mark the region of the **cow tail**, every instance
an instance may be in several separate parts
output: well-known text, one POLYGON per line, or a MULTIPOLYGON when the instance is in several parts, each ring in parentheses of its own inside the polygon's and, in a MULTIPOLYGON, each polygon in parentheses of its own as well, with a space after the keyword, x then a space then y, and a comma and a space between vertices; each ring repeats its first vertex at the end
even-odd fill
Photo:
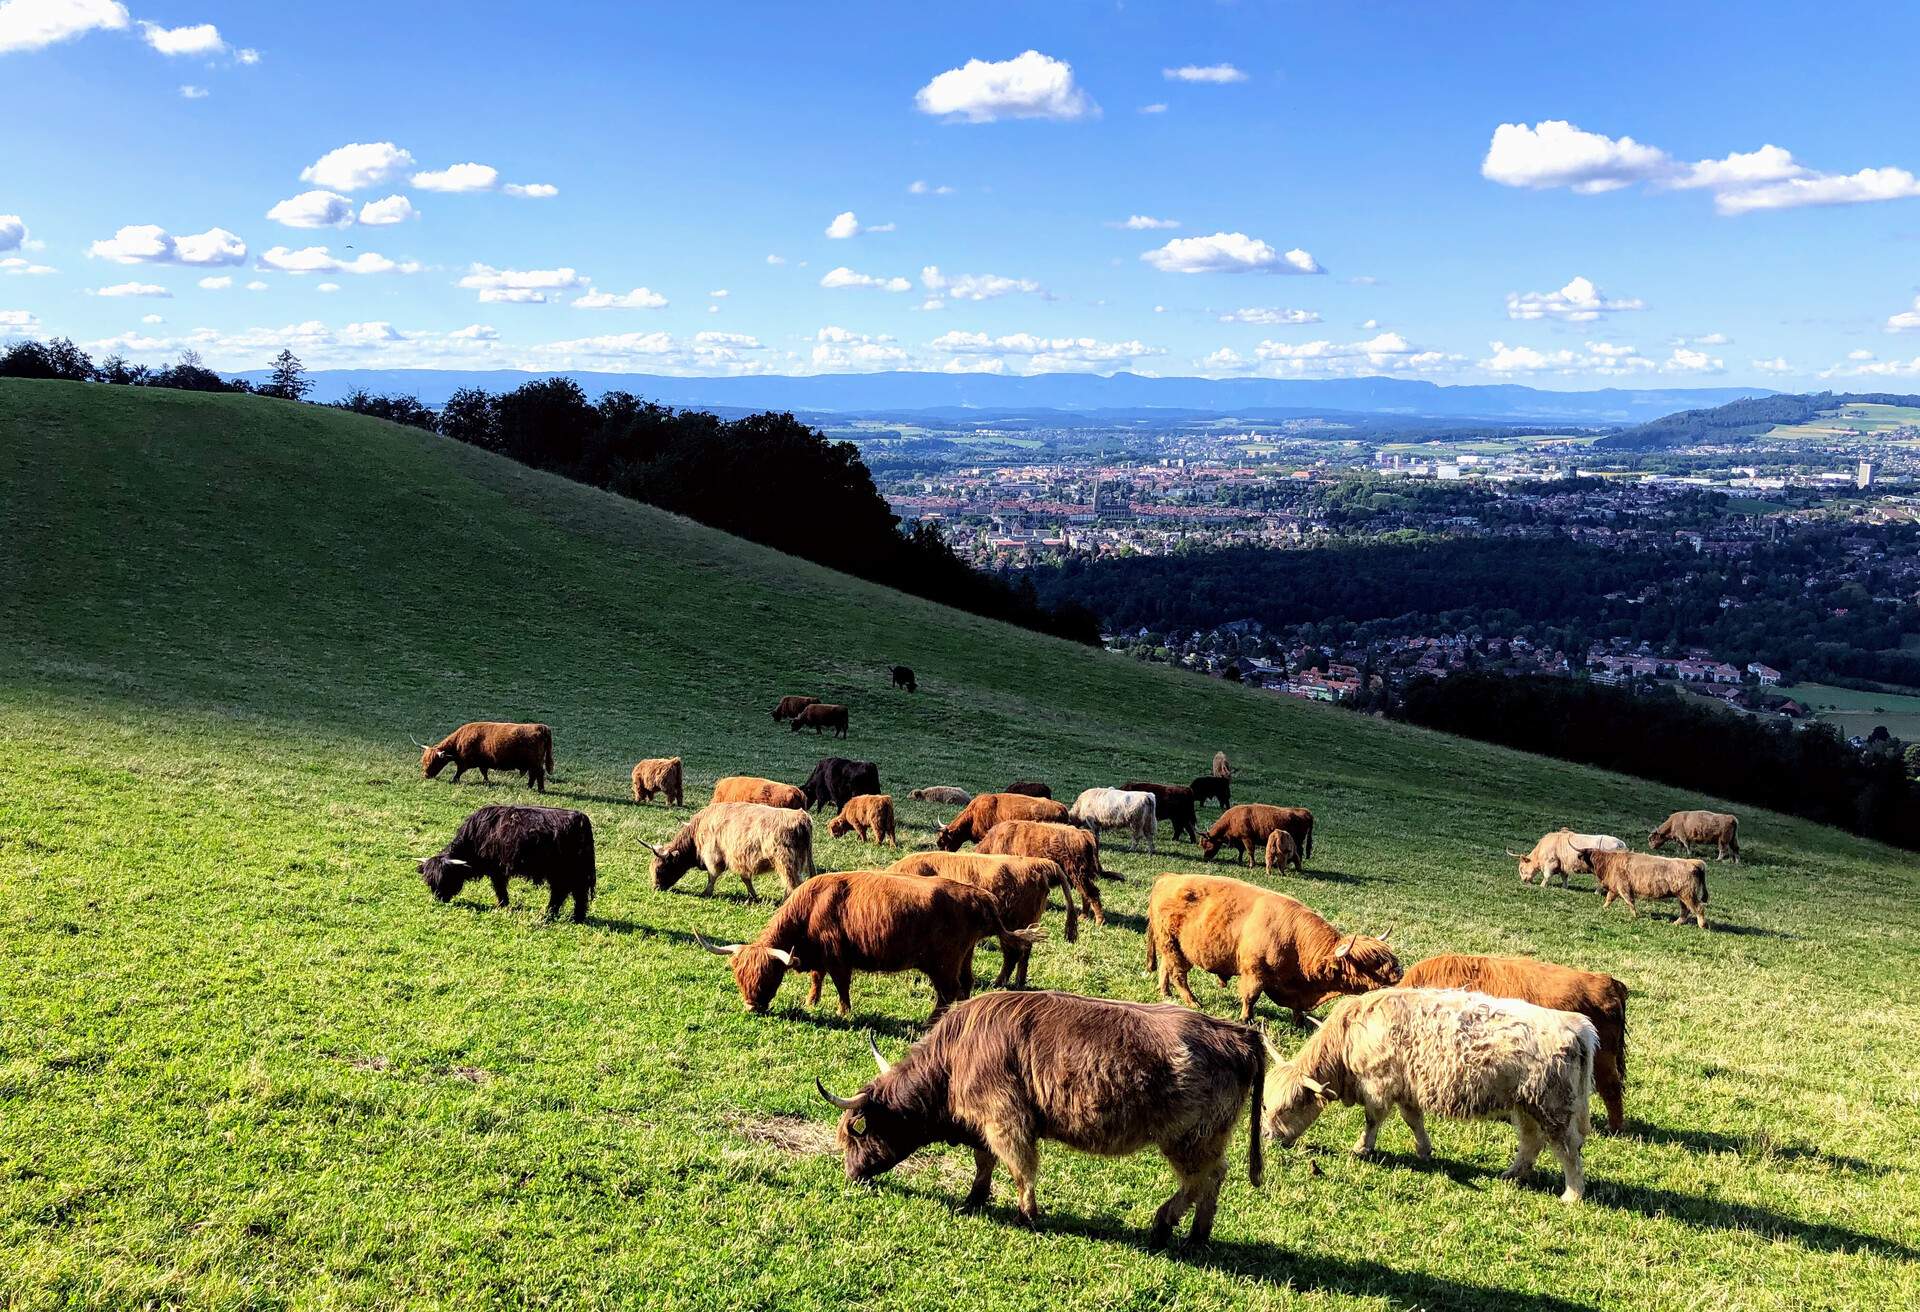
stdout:
MULTIPOLYGON (((1596 1030, 1589 1030, 1582 1038, 1580 1049, 1581 1064, 1584 1074, 1584 1094, 1577 1099, 1576 1119, 1583 1138, 1591 1136, 1593 1132, 1591 1122, 1590 1105, 1595 1089, 1595 1065, 1599 1040, 1596 1030)), ((1624 1064, 1621 1070, 1624 1076, 1624 1064)))
POLYGON ((1311 819, 1308 824, 1302 859, 1311 858, 1313 850, 1313 834, 1314 826, 1311 819))
POLYGON ((555 768, 551 731, 544 733, 544 754, 545 770, 548 775, 554 774, 555 768))
POLYGON ((1250 1101, 1248 1175, 1250 1183, 1256 1187, 1263 1184, 1264 1172, 1262 1129, 1263 1098, 1267 1064, 1266 1037, 1257 1030, 1252 1030, 1251 1036, 1254 1047, 1253 1082, 1250 1101))
POLYGON ((1066 919, 1064 931, 1065 940, 1070 943, 1077 942, 1078 934, 1078 914, 1070 886, 1070 882, 1063 869, 1060 887, 1066 911, 1066 919))

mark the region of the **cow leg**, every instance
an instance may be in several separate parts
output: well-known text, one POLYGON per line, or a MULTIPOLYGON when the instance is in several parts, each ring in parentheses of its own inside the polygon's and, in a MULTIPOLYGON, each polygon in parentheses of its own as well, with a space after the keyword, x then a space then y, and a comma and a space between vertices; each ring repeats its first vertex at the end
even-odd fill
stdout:
POLYGON ((810 987, 806 1000, 806 1004, 809 1008, 819 1005, 824 979, 824 971, 812 971, 810 975, 810 987))
POLYGON ((1221 1187, 1227 1172, 1223 1141, 1219 1158, 1201 1181, 1195 1197, 1193 1219, 1189 1234, 1189 1244, 1197 1246, 1209 1243, 1221 1187))
POLYGON ((1367 1103, 1363 1106, 1364 1118, 1364 1127, 1352 1151, 1356 1155, 1366 1155, 1374 1152, 1379 1129, 1387 1114, 1389 1109, 1385 1107, 1375 1107, 1367 1103))
POLYGON ((850 991, 852 972, 850 968, 843 967, 831 973, 838 997, 838 1009, 841 1016, 850 1015, 851 1008, 850 991))
MULTIPOLYGON (((566 904, 568 893, 563 886, 556 885, 551 887, 546 917, 549 921, 558 919, 566 904)), ((577 920, 584 916, 576 916, 577 920)))
POLYGON ((1500 1175, 1501 1179, 1516 1181, 1525 1179, 1531 1172, 1538 1154, 1545 1143, 1545 1136, 1537 1122, 1525 1112, 1516 1109, 1510 1117, 1518 1135, 1518 1144, 1515 1156, 1508 1169, 1500 1175))
POLYGON ((1565 1179, 1565 1185, 1560 1200, 1565 1203, 1577 1203, 1583 1200, 1585 1186, 1582 1153, 1583 1139, 1577 1126, 1570 1125, 1561 1136, 1551 1141, 1550 1147, 1562 1166, 1565 1179))
POLYGON ((455 784, 459 783, 467 767, 456 762, 456 771, 452 781, 455 784))
POLYGON ((1636 918, 1638 914, 1636 902, 1632 893, 1629 891, 1621 894, 1622 899, 1624 900, 1631 917, 1636 918))
POLYGON ((1616 1055, 1608 1050, 1597 1054, 1595 1064, 1595 1085, 1607 1112, 1607 1124, 1610 1132, 1619 1133, 1624 1127, 1623 1094, 1623 1079, 1616 1055))
POLYGON ((1169 979, 1182 1002, 1189 1007, 1199 1011, 1200 1005, 1192 992, 1188 980, 1189 963, 1169 949, 1163 956, 1161 991, 1164 998, 1169 979))
POLYGON ((989 1150, 1007 1168, 1015 1183, 1018 1195, 1018 1218, 1022 1224, 1032 1226, 1038 1219, 1036 1183, 1039 1160, 1038 1145, 1023 1131, 1017 1131, 998 1125, 988 1126, 984 1134, 989 1150))
POLYGON ((490 882, 496 897, 497 907, 501 909, 507 909, 510 903, 508 888, 508 877, 504 874, 490 875, 490 882))
POLYGON ((1020 943, 1016 949, 1018 964, 1013 987, 1023 990, 1027 988, 1028 973, 1032 952, 1032 944, 1020 943))
POLYGON ((717 870, 709 872, 707 883, 701 895, 702 897, 710 897, 714 891, 722 871, 717 870))
POLYGON ((963 1210, 972 1211, 983 1209, 989 1203, 991 1194, 991 1180, 997 1161, 993 1152, 985 1148, 974 1148, 975 1174, 971 1188, 962 1205, 963 1210))
POLYGON ((751 876, 746 875, 742 875, 741 878, 749 899, 756 902, 760 900, 753 885, 751 876))
POLYGON ((1399 1109, 1402 1117, 1412 1134, 1415 1142, 1415 1155, 1422 1160, 1428 1160, 1432 1154, 1432 1146, 1425 1127, 1423 1110, 1410 1104, 1402 1103, 1399 1109))
POLYGON ((1259 979, 1251 974, 1244 974, 1240 977, 1239 992, 1241 1010, 1240 1021, 1246 1023, 1252 1021, 1255 1004, 1262 991, 1259 979))
MULTIPOLYGON (((1013 941, 1007 938, 1000 938, 999 942, 1002 964, 990 987, 996 989, 1005 988, 1014 975, 1016 949, 1013 941)), ((972 952, 970 951, 962 970, 970 980, 972 977, 972 952)))
POLYGON ((490 778, 489 767, 483 765, 479 767, 483 783, 490 786, 490 778))
POLYGON ((1092 918, 1097 925, 1104 927, 1106 923, 1104 908, 1095 880, 1076 874, 1075 879, 1077 889, 1092 918))
POLYGON ((1603 889, 1604 894, 1602 908, 1603 910, 1610 905, 1617 895, 1611 887, 1603 889))

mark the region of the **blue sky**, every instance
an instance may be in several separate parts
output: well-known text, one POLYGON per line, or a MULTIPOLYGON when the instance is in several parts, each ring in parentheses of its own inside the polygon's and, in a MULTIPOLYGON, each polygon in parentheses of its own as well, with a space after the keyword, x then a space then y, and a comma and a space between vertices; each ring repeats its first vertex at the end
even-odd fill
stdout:
POLYGON ((276 6, 196 0, 0 0, 0 86, 13 124, 0 142, 0 334, 69 335, 93 349, 159 363, 191 347, 217 368, 257 367, 286 344, 316 367, 516 367, 675 373, 816 372, 893 368, 1325 377, 1374 374, 1557 387, 1761 384, 1783 388, 1920 389, 1920 139, 1909 102, 1920 11, 1889 5, 1604 6, 1234 3, 907 4, 276 6))

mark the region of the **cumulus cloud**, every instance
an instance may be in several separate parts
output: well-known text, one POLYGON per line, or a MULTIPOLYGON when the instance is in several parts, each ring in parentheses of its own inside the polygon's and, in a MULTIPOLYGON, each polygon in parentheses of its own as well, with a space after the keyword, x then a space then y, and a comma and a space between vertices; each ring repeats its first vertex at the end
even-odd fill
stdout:
POLYGON ((921 269, 920 282, 933 296, 969 301, 984 301, 1016 293, 1037 294, 1043 292, 1040 284, 1034 280, 989 274, 945 275, 937 266, 929 265, 921 269))
POLYGON ((173 294, 168 288, 157 284, 134 282, 127 282, 99 288, 92 293, 101 297, 118 298, 129 297, 148 298, 171 298, 173 294))
POLYGON ((1264 325, 1301 325, 1321 322, 1321 316, 1318 312, 1297 309, 1266 307, 1248 307, 1223 313, 1219 317, 1219 322, 1264 325))
POLYGON ((1070 64, 1030 50, 1005 61, 969 60, 965 65, 939 74, 916 93, 916 105, 921 112, 954 121, 985 123, 1005 119, 1041 118, 1067 122, 1099 115, 1098 105, 1076 84, 1070 64))
POLYGON ((815 370, 837 372, 860 372, 896 368, 906 365, 911 357, 888 335, 866 335, 832 325, 821 328, 814 336, 809 360, 815 370))
POLYGON ((279 202, 267 212, 266 217, 285 226, 306 229, 349 226, 354 220, 354 202, 348 197, 329 190, 311 190, 279 202))
POLYGON ((201 289, 210 290, 223 290, 230 289, 233 284, 233 277, 225 275, 201 277, 197 284, 201 289))
POLYGON ((889 223, 874 225, 861 225, 853 211, 847 211, 836 215, 825 230, 825 235, 831 239, 849 239, 866 233, 887 233, 895 230, 895 224, 889 223))
POLYGON ((245 290, 252 292, 262 292, 270 289, 270 284, 261 280, 256 279, 248 282, 245 286, 245 290))
MULTIPOLYGON (((41 324, 33 312, 25 310, 10 310, 0 309, 0 339, 12 336, 38 336, 41 324)), ((0 47, 0 52, 4 52, 4 47, 0 47)))
POLYGON ((156 313, 142 316, 141 323, 149 325, 157 325, 165 323, 164 317, 156 313))
POLYGON ((499 336, 498 331, 491 326, 476 323, 451 332, 448 336, 456 340, 488 341, 497 340, 499 336))
POLYGON ((558 194, 557 186, 544 183, 528 184, 502 183, 498 170, 492 166, 473 162, 455 164, 445 169, 414 172, 409 180, 416 189, 445 193, 472 193, 497 192, 519 198, 550 198, 558 194))
POLYGON ((447 333, 405 330, 385 321, 358 322, 332 327, 317 319, 279 327, 256 327, 233 331, 204 328, 176 336, 160 337, 131 333, 88 343, 89 350, 122 352, 138 359, 169 359, 188 349, 202 354, 211 367, 225 370, 255 367, 284 348, 294 350, 310 368, 365 366, 376 361, 384 367, 426 367, 462 363, 499 365, 494 343, 485 335, 491 331, 447 333))
POLYGON ((210 91, 206 88, 190 84, 182 84, 178 90, 183 99, 194 100, 204 99, 210 97, 210 91))
POLYGON ((731 294, 729 289, 722 288, 708 291, 708 297, 716 299, 725 299, 731 294))
POLYGON ((411 168, 414 161, 410 153, 390 142, 348 144, 330 151, 300 173, 300 179, 326 189, 343 192, 354 192, 387 180, 411 168))
POLYGON ((18 215, 0 214, 0 251, 19 249, 27 240, 28 230, 22 218, 18 215))
POLYGON ((169 56, 210 56, 224 52, 227 48, 215 25, 208 23, 169 29, 159 24, 143 20, 139 24, 146 44, 159 53, 169 56))
POLYGON ((1155 115, 1167 112, 1168 104, 1157 102, 1140 106, 1138 112, 1142 114, 1155 115))
POLYGON ((1210 236, 1173 239, 1164 246, 1141 254, 1141 259, 1163 272, 1191 274, 1214 272, 1245 273, 1321 274, 1325 271, 1308 252, 1298 248, 1281 253, 1265 242, 1237 232, 1219 232, 1210 236))
POLYGON ((542 344, 526 351, 527 363, 538 368, 577 368, 642 363, 651 372, 741 373, 758 371, 764 367, 755 357, 765 349, 757 339, 741 334, 702 332, 684 340, 661 330, 603 335, 542 344))
POLYGON ((1920 331, 1920 296, 1916 296, 1911 309, 1895 313, 1887 321, 1885 327, 1888 332, 1920 331))
POLYGON ((1636 298, 1608 298, 1599 291, 1592 281, 1577 275, 1558 291, 1546 292, 1507 293, 1506 300, 1508 318, 1518 320, 1553 319, 1566 322, 1591 322, 1609 313, 1645 310, 1644 302, 1636 298))
POLYGON ((1181 225, 1177 220, 1134 214, 1124 220, 1112 222, 1108 226, 1134 231, 1175 229, 1181 225))
POLYGON ((859 273, 845 266, 839 266, 824 275, 819 282, 820 287, 831 289, 869 288, 898 293, 911 290, 912 284, 903 277, 878 277, 859 273))
POLYGON ((1013 363, 1024 372, 1069 372, 1096 369, 1103 365, 1120 367, 1142 359, 1166 354, 1164 349, 1135 340, 1105 341, 1089 337, 1047 337, 1024 332, 995 336, 980 332, 951 331, 931 341, 930 348, 958 357, 991 358, 1013 363))
POLYGON ((1871 352, 1856 351, 1848 353, 1848 364, 1834 366, 1819 373, 1821 379, 1847 377, 1873 377, 1904 378, 1920 376, 1920 355, 1908 360, 1876 360, 1871 352))
POLYGON ((1229 63, 1221 63, 1207 66, 1189 65, 1162 69, 1165 80, 1187 83, 1229 84, 1247 81, 1248 74, 1229 63))
POLYGON ((1348 376, 1381 373, 1432 373, 1454 368, 1462 358, 1441 351, 1419 348, 1396 332, 1383 332, 1363 341, 1340 343, 1324 340, 1302 343, 1291 343, 1263 340, 1254 350, 1255 361, 1261 372, 1276 376, 1348 376))
POLYGON ((777 254, 769 253, 765 258, 765 262, 771 266, 780 266, 787 263, 785 258, 777 254))
POLYGON ((316 286, 315 290, 320 293, 327 294, 336 293, 341 290, 341 285, 333 282, 322 282, 316 286))
POLYGON ((0 6, 0 54, 38 50, 57 43, 74 39, 96 30, 124 30, 129 24, 129 14, 124 5, 114 0, 5 0, 0 6))
POLYGON ((1625 136, 1617 139, 1583 130, 1564 120, 1546 120, 1531 127, 1520 123, 1507 123, 1497 126, 1481 168, 1483 176, 1502 185, 1540 189, 1566 186, 1583 195, 1606 192, 1669 174, 1675 165, 1663 151, 1625 136))
POLYGON ((588 291, 589 280, 569 267, 546 270, 522 270, 502 269, 476 262, 458 282, 460 287, 477 291, 481 303, 544 303, 558 299, 559 292, 588 291))
POLYGON ((574 299, 571 303, 575 308, 594 309, 650 309, 666 307, 669 299, 641 285, 624 294, 596 291, 590 291, 574 299))
POLYGON ((419 213, 406 195, 394 194, 380 199, 369 201, 361 207, 357 221, 364 226, 388 226, 402 223, 419 217, 419 213))
POLYGON ((301 275, 316 273, 380 274, 394 272, 409 274, 418 272, 422 266, 414 262, 397 262, 374 252, 361 252, 349 261, 334 257, 326 246, 312 246, 296 250, 277 245, 259 255, 258 266, 264 269, 301 275))
POLYGON ((1547 351, 1495 341, 1490 344, 1491 354, 1479 362, 1480 369, 1503 376, 1531 374, 1587 374, 1610 376, 1645 374, 1699 374, 1724 372, 1722 359, 1682 346, 1675 346, 1667 360, 1656 360, 1632 346, 1601 341, 1588 341, 1583 349, 1561 348, 1547 351))
POLYGON ((551 198, 560 194, 557 185, 544 183, 526 184, 509 183, 500 188, 505 195, 520 198, 551 198))
POLYGON ((907 187, 908 193, 916 195, 931 195, 944 196, 953 194, 955 190, 952 186, 930 184, 924 180, 916 180, 907 187))
POLYGON ((54 267, 34 262, 23 257, 0 257, 0 273, 12 276, 36 276, 52 274, 58 272, 54 267))
POLYGON ((1750 362, 1750 367, 1759 372, 1769 374, 1787 374, 1795 372, 1794 367, 1782 357, 1777 356, 1770 359, 1755 359, 1750 362))
POLYGON ((195 266, 239 265, 246 260, 247 246, 237 235, 216 226, 202 233, 175 237, 156 225, 128 225, 119 229, 113 238, 96 240, 89 247, 89 256, 123 264, 172 263, 195 266))
POLYGON ((1223 347, 1202 358, 1199 362, 1203 368, 1216 372, 1238 372, 1249 367, 1250 362, 1230 347, 1223 347))

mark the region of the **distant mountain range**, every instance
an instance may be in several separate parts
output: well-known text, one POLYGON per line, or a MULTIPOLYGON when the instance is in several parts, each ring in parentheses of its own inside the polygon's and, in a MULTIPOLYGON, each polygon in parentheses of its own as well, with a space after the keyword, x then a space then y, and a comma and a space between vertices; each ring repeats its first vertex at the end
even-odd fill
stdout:
MULTIPOLYGON (((534 378, 573 376, 592 395, 619 389, 671 406, 822 413, 929 412, 989 415, 1002 412, 1187 412, 1199 415, 1282 417, 1338 412, 1516 423, 1621 425, 1642 423, 1673 412, 1773 394, 1764 388, 1685 388, 1640 390, 1550 391, 1514 384, 1448 386, 1421 380, 1380 377, 1313 380, 1166 378, 1120 373, 1109 376, 1061 373, 1026 376, 908 372, 790 376, 683 377, 625 373, 351 369, 315 371, 313 400, 335 401, 360 388, 375 393, 409 393, 434 406, 464 386, 504 392, 534 378)), ((255 370, 240 376, 258 382, 266 373, 255 370)))

